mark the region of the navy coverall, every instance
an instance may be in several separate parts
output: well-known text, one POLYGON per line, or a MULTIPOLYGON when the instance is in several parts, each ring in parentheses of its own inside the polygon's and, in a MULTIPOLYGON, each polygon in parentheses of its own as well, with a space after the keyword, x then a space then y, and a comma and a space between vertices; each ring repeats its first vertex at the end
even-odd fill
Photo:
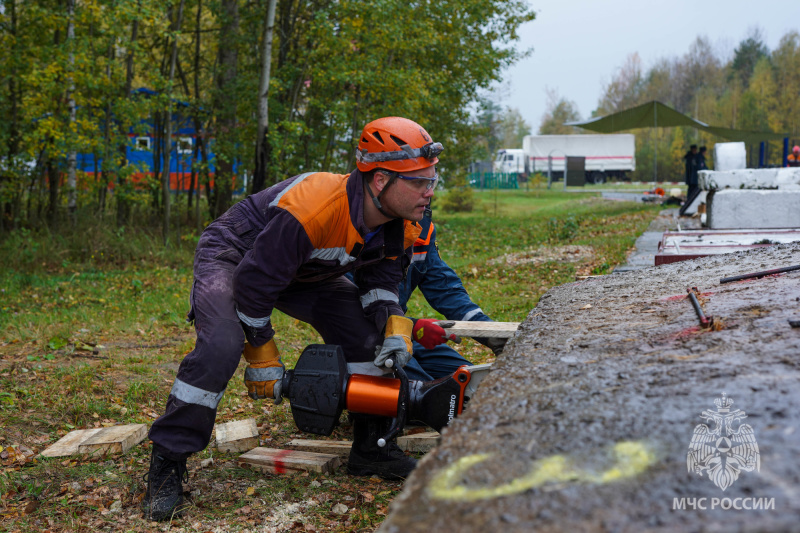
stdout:
POLYGON ((364 238, 369 232, 363 221, 364 183, 358 170, 348 175, 310 173, 296 176, 251 196, 231 208, 203 231, 195 255, 190 320, 194 320, 197 336, 195 348, 182 360, 163 415, 153 423, 149 436, 162 455, 177 461, 208 446, 218 405, 242 355, 245 338, 258 347, 274 336, 269 316, 274 308, 315 327, 326 343, 341 345, 352 373, 382 374, 373 364, 375 347, 382 343, 382 332, 389 315, 404 315, 398 299, 398 285, 410 260, 408 251, 419 234, 419 225, 399 220, 382 225, 366 243, 364 238), (357 286, 343 275, 354 270, 357 286))
MULTIPOLYGON (((449 320, 468 321, 492 321, 471 299, 458 275, 441 259, 436 244, 436 227, 429 218, 424 218, 421 222, 422 231, 414 244, 411 263, 406 276, 399 286, 400 305, 406 313, 408 300, 415 289, 419 288, 430 306, 449 320)), ((414 356, 404 368, 410 379, 426 381, 453 374, 461 365, 472 365, 455 350, 445 343, 428 350, 415 341, 413 347, 414 356)))

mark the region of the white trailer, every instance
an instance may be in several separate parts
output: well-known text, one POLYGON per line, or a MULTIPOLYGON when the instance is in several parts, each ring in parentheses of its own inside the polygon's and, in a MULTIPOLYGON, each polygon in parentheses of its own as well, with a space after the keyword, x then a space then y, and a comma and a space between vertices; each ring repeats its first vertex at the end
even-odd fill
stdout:
POLYGON ((523 140, 523 151, 525 155, 525 172, 531 174, 538 172, 546 174, 550 171, 554 179, 562 177, 567 156, 585 158, 586 182, 591 183, 603 183, 609 177, 627 179, 626 172, 635 171, 635 136, 631 134, 591 134, 587 135, 535 135, 525 136, 523 140))

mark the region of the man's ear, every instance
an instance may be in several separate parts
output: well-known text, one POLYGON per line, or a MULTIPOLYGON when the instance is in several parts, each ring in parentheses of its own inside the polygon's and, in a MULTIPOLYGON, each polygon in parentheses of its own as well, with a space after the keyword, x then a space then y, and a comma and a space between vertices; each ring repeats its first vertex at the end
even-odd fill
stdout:
POLYGON ((380 193, 389 181, 390 177, 386 174, 380 170, 376 170, 374 174, 373 184, 377 192, 380 193))

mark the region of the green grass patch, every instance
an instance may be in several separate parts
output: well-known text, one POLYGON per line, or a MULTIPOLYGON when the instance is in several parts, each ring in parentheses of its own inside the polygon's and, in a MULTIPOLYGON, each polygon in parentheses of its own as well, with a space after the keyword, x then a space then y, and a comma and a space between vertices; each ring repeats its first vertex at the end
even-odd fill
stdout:
MULTIPOLYGON (((39 460, 33 456, 73 429, 132 423, 150 423, 161 414, 180 361, 193 346, 194 330, 185 321, 192 278, 192 251, 189 247, 160 250, 151 237, 96 230, 90 251, 87 239, 28 233, 1 244, 6 253, 14 246, 26 247, 19 262, 5 258, 0 273, 0 456, 0 529, 26 531, 150 530, 138 511, 151 448, 146 441, 120 457, 90 459, 70 458, 39 460)), ((538 191, 476 191, 474 211, 450 214, 433 206, 440 253, 460 276, 474 300, 495 320, 523 321, 545 291, 556 285, 574 281, 576 275, 606 273, 624 261, 627 252, 660 209, 650 205, 601 201, 591 192, 538 191)), ((374 479, 350 478, 342 470, 332 475, 265 476, 236 467, 234 454, 221 454, 210 447, 189 460, 194 507, 180 524, 188 530, 315 529, 319 531, 375 530, 402 485, 374 479), (339 503, 349 510, 340 516, 333 511, 339 503), (212 466, 201 468, 201 459, 214 458, 212 466)), ((288 405, 251 401, 246 395, 241 364, 218 409, 217 423, 253 417, 259 422, 262 446, 281 447, 294 438, 309 438, 296 430, 288 405)), ((305 346, 322 340, 311 327, 275 311, 276 342, 290 369, 305 346)), ((456 348, 475 363, 495 360, 489 350, 467 338, 456 348)), ((409 304, 411 316, 437 316, 417 293, 409 304)), ((350 439, 350 429, 345 415, 331 439, 350 439)))

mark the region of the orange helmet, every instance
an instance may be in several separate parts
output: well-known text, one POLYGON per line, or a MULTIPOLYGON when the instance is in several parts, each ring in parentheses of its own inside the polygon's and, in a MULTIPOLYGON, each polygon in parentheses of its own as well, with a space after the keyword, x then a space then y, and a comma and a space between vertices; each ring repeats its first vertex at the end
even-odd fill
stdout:
POLYGON ((417 123, 409 119, 398 117, 385 117, 373 121, 366 125, 363 129, 356 153, 357 168, 364 173, 379 167, 396 172, 408 172, 422 169, 438 163, 438 156, 443 150, 442 144, 433 142, 429 134, 417 123))

